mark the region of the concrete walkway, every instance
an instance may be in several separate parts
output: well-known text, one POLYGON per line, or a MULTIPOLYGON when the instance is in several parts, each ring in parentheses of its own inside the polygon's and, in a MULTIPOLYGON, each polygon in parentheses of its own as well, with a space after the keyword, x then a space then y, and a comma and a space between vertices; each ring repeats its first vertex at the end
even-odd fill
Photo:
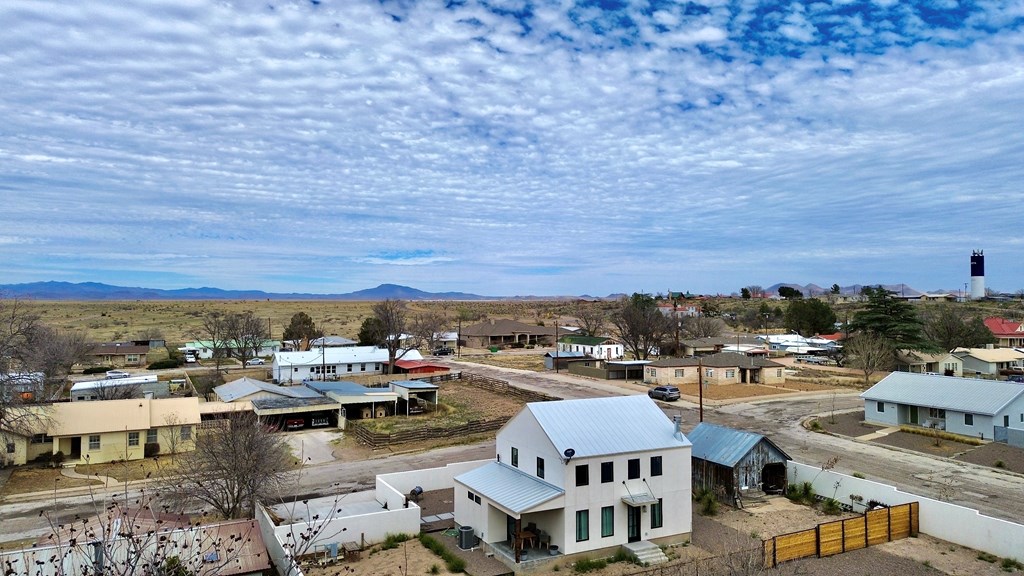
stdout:
POLYGON ((126 484, 110 477, 97 475, 87 475, 76 472, 73 467, 61 467, 61 475, 66 477, 75 479, 94 480, 103 483, 103 487, 109 487, 126 484))
POLYGON ((900 431, 900 427, 888 427, 868 434, 856 437, 853 439, 860 441, 871 441, 888 435, 900 431))

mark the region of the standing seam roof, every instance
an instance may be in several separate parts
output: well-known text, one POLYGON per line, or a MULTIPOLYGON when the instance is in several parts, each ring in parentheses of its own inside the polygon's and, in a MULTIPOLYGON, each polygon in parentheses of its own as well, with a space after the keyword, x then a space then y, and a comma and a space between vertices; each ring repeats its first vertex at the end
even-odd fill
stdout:
POLYGON ((729 467, 733 467, 740 461, 759 443, 763 440, 767 441, 788 460, 792 459, 763 435, 716 425, 704 422, 700 424, 690 432, 689 437, 693 444, 692 453, 693 457, 729 467))
POLYGON ((1010 403, 1024 395, 1024 385, 1010 382, 923 374, 900 372, 895 372, 886 377, 859 396, 865 400, 884 401, 893 403, 938 408, 962 412, 990 415, 995 415, 1010 403))
POLYGON ((501 506, 517 514, 524 512, 564 494, 564 490, 502 463, 492 462, 457 476, 455 480, 486 497, 501 506))

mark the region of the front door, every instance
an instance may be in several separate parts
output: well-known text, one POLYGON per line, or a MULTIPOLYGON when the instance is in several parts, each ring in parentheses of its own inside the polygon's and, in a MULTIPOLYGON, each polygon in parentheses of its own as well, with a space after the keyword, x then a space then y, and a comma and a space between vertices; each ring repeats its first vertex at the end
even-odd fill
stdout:
POLYGON ((919 424, 918 406, 910 406, 909 412, 910 418, 910 423, 915 425, 919 424))
POLYGON ((1009 427, 1009 417, 1008 415, 1004 415, 1003 418, 1003 426, 1005 427, 1009 427))
POLYGON ((640 541, 641 539, 641 531, 640 527, 641 519, 641 508, 637 506, 627 506, 627 539, 629 543, 640 541))

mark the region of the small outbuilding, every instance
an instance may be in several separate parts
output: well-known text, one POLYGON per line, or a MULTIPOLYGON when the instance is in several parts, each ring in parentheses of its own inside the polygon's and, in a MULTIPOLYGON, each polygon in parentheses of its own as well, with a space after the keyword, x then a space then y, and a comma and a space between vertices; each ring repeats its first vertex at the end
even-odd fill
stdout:
POLYGON ((559 351, 547 352, 544 357, 544 362, 545 368, 550 370, 559 369, 568 369, 568 366, 571 361, 589 358, 590 356, 583 352, 564 351, 560 350, 559 351))
POLYGON ((694 490, 711 490, 718 495, 719 499, 731 504, 739 503, 744 495, 751 493, 781 493, 786 489, 787 463, 791 458, 773 442, 763 435, 704 422, 699 424, 687 437, 692 441, 692 478, 694 490))

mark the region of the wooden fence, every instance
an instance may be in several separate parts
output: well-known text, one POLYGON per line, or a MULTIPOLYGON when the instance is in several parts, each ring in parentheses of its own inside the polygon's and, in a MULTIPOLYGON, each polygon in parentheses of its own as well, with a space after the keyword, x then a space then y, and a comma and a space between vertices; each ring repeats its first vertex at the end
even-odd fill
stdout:
POLYGON ((783 562, 812 556, 825 557, 916 535, 919 527, 919 503, 913 502, 907 504, 871 510, 858 517, 820 524, 814 528, 778 536, 763 541, 765 567, 773 567, 783 562))
POLYGON ((460 381, 473 386, 496 393, 509 396, 529 402, 559 400, 556 397, 542 393, 517 387, 506 381, 466 372, 461 372, 460 381))

